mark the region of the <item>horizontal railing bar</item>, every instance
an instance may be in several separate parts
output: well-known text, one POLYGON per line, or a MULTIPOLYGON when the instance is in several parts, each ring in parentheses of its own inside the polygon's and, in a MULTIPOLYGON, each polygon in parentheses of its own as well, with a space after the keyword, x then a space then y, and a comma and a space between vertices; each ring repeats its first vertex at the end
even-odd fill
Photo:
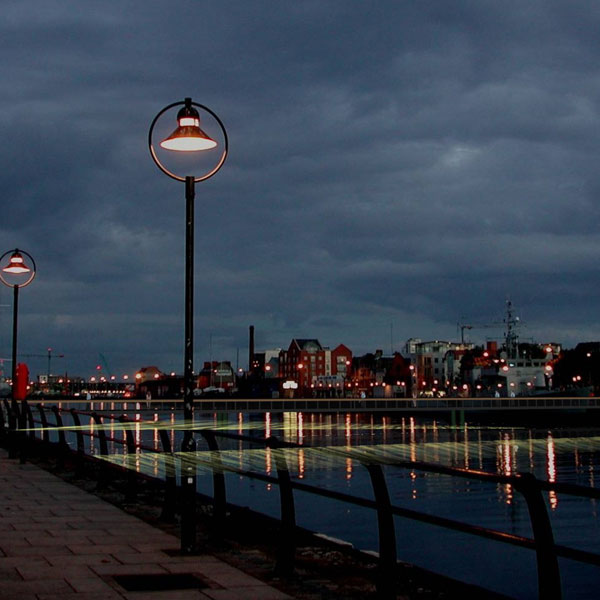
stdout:
POLYGON ((547 491, 552 491, 565 494, 585 497, 589 498, 600 499, 600 489, 596 488, 592 488, 575 484, 541 481, 543 480, 538 480, 539 487, 547 491))
POLYGON ((600 555, 595 553, 570 547, 555 544, 554 547, 556 554, 564 558, 571 559, 579 562, 583 562, 595 566, 600 566, 600 555))

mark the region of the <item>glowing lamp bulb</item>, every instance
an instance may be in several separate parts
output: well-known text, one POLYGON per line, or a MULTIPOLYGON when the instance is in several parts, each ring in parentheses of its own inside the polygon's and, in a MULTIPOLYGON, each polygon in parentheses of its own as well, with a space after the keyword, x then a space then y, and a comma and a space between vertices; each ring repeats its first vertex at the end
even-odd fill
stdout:
POLYGON ((200 119, 198 111, 192 106, 190 98, 186 98, 185 105, 179 112, 177 116, 178 126, 171 135, 160 142, 160 146, 165 149, 170 150, 186 152, 206 150, 217 147, 217 142, 200 128, 200 119))

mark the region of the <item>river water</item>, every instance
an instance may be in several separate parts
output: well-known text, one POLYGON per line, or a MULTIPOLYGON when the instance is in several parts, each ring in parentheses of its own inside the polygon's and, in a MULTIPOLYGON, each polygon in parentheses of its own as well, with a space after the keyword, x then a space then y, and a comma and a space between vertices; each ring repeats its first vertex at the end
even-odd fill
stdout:
MULTIPOLYGON (((357 458, 369 453, 406 461, 423 461, 508 475, 529 472, 542 480, 600 487, 600 428, 580 427, 542 429, 466 424, 456 427, 442 421, 379 414, 227 413, 196 415, 196 426, 265 438, 274 435, 283 440, 306 446, 285 452, 292 479, 367 498, 374 498, 368 472, 357 458)), ((537 599, 537 577, 534 551, 476 537, 395 516, 398 559, 520 599, 537 599)), ((393 505, 532 538, 526 502, 510 485, 474 481, 411 469, 385 466, 385 474, 393 505)), ((297 523, 305 528, 347 541, 359 549, 376 551, 378 543, 376 513, 370 510, 295 491, 297 523)), ((600 553, 600 520, 597 501, 545 491, 544 496, 557 544, 600 553)), ((228 501, 273 515, 279 516, 279 493, 277 486, 229 473, 227 477, 228 501)), ((564 599, 575 600, 599 598, 600 569, 559 558, 564 599)), ((275 475, 273 451, 232 441, 222 441, 221 459, 224 465, 275 475)), ((210 459, 199 466, 198 490, 212 495, 210 459)), ((163 425, 176 424, 179 418, 171 413, 142 413, 140 418, 163 425)), ((158 434, 144 427, 138 434, 141 439, 151 437, 158 446, 158 434)), ((159 473, 160 463, 143 467, 159 473)), ((171 433, 176 449, 180 432, 171 433)), ((203 451, 202 438, 198 437, 198 449, 203 451)))

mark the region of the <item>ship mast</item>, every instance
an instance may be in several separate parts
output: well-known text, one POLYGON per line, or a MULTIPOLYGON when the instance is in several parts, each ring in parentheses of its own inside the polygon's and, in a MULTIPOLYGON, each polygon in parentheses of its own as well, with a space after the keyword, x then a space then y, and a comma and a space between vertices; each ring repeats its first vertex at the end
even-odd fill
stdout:
POLYGON ((514 308, 510 299, 507 299, 506 304, 506 315, 505 322, 506 326, 505 345, 508 358, 518 358, 518 341, 519 339, 517 329, 520 319, 514 315, 514 308))

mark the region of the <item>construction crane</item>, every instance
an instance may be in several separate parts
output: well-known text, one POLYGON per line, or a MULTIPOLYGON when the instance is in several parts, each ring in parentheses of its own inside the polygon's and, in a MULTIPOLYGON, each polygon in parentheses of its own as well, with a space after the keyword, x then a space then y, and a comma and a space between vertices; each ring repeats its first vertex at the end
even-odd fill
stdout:
POLYGON ((100 352, 99 355, 102 365, 104 368, 106 372, 108 379, 110 380, 113 374, 108 364, 108 362, 104 355, 100 352))
POLYGON ((29 358, 33 357, 34 358, 47 358, 47 381, 50 382, 51 368, 51 363, 53 356, 56 358, 64 358, 64 354, 53 354, 52 348, 47 348, 47 354, 21 354, 18 356, 29 358))
POLYGON ((456 326, 460 328, 461 334, 461 344, 465 344, 465 337, 464 332, 466 328, 466 330, 477 329, 484 329, 493 328, 495 329, 504 327, 503 323, 476 324, 470 324, 458 323, 456 326))

